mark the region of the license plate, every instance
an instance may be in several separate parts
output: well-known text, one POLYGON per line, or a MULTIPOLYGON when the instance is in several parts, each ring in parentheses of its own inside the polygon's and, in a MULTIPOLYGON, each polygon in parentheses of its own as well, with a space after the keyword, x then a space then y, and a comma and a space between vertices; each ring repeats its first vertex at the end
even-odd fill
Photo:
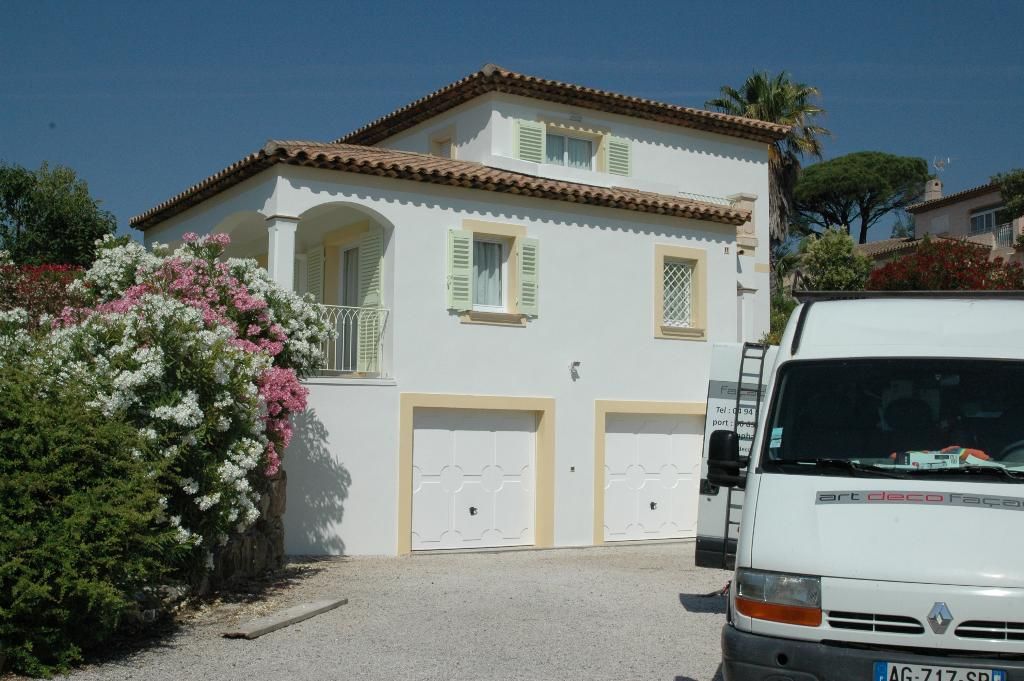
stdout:
POLYGON ((875 661, 873 681, 1007 681, 1007 675, 1005 670, 910 664, 880 661, 875 661))

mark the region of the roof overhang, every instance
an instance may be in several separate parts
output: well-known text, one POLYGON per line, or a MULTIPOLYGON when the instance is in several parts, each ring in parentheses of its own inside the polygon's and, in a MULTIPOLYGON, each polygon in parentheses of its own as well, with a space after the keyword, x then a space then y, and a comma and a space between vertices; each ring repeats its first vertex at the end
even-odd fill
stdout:
POLYGON ((789 126, 716 112, 670 104, 521 74, 488 63, 480 70, 404 106, 336 140, 337 143, 373 145, 483 94, 497 92, 523 96, 555 103, 701 130, 770 144, 784 138, 790 130, 789 126))
POLYGON ((999 186, 993 182, 971 188, 942 197, 909 205, 906 209, 907 212, 915 214, 954 204, 967 199, 976 198, 992 192, 999 192, 999 186))
POLYGON ((749 210, 668 195, 617 187, 604 187, 549 179, 500 169, 474 162, 447 159, 416 153, 347 144, 271 140, 262 148, 145 212, 130 219, 130 226, 144 231, 277 164, 308 167, 524 196, 707 221, 729 225, 742 225, 752 217, 749 210))

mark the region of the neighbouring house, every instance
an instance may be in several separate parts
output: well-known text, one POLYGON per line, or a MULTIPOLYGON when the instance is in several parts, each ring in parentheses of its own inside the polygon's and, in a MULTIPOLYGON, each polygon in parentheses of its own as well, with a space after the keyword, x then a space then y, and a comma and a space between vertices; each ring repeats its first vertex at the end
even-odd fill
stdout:
POLYGON ((332 142, 274 141, 131 220, 147 242, 176 243, 186 232, 231 234, 230 256, 258 258, 277 282, 313 296, 338 331, 320 376, 307 380, 311 404, 284 459, 289 476, 285 546, 290 553, 402 554, 420 550, 518 546, 576 546, 623 540, 695 537, 703 430, 711 343, 760 339, 769 324, 768 158, 770 144, 786 134, 786 127, 523 75, 490 65, 332 142))
POLYGON ((922 201, 907 207, 907 211, 914 216, 915 236, 920 237, 926 234, 963 238, 988 246, 992 251, 992 256, 1013 257, 1017 238, 1024 233, 1024 217, 1000 223, 998 215, 1003 205, 998 185, 989 183, 944 196, 942 182, 937 178, 928 181, 922 201))
POLYGON ((881 267, 891 261, 915 251, 925 235, 935 238, 965 240, 989 251, 990 258, 1001 257, 1005 260, 1024 261, 1015 247, 1017 238, 1024 233, 1024 217, 1000 223, 997 216, 1003 205, 998 185, 991 183, 944 196, 941 179, 933 178, 927 182, 921 201, 907 207, 907 211, 914 216, 915 236, 885 239, 856 245, 855 250, 871 259, 874 268, 881 267))
MULTIPOLYGON (((854 245, 855 251, 869 258, 873 269, 881 268, 892 261, 913 253, 923 241, 924 236, 904 237, 886 239, 854 245)), ((934 239, 942 239, 963 240, 989 252, 993 252, 992 244, 980 241, 975 237, 954 237, 938 235, 928 237, 934 239)))

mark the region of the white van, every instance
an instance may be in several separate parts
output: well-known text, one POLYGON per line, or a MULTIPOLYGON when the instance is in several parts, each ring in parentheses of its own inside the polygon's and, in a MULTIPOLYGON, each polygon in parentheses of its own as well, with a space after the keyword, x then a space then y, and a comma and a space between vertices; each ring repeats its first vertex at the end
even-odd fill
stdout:
POLYGON ((739 438, 733 428, 714 431, 707 446, 708 487, 744 491, 728 617, 722 640, 725 681, 764 679, 775 681, 1018 681, 1024 679, 1024 299, 1019 292, 1005 295, 958 294, 885 296, 806 302, 796 309, 774 360, 764 367, 766 391, 748 461, 741 459, 739 438))

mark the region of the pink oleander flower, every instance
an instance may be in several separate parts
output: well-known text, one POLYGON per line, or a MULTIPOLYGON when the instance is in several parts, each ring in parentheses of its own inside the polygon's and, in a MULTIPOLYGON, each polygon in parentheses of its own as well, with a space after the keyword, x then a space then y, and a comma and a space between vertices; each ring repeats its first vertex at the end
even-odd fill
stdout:
POLYGON ((268 444, 266 454, 267 460, 267 464, 264 470, 264 475, 267 477, 273 477, 279 472, 281 463, 280 458, 275 449, 273 442, 268 444))
POLYGON ((269 442, 266 452, 268 463, 268 470, 272 467, 274 459, 277 455, 275 442, 283 449, 287 447, 291 440, 293 429, 290 419, 290 413, 305 410, 308 390, 300 384, 294 370, 277 367, 271 367, 264 372, 259 382, 259 393, 266 406, 266 414, 261 417, 265 425, 266 433, 269 442))
POLYGON ((185 244, 172 253, 164 247, 147 250, 135 242, 103 248, 95 265, 73 286, 78 307, 58 307, 50 332, 54 376, 81 375, 96 384, 96 399, 89 404, 104 414, 124 414, 154 448, 154 454, 170 459, 187 455, 189 463, 170 477, 163 507, 187 538, 199 536, 202 545, 259 517, 257 476, 278 476, 283 456, 295 433, 291 415, 306 408, 308 392, 298 379, 316 370, 321 360, 317 350, 329 336, 329 328, 310 305, 276 286, 253 261, 222 261, 223 249, 231 241, 227 235, 202 236, 191 233, 184 236, 185 244))

